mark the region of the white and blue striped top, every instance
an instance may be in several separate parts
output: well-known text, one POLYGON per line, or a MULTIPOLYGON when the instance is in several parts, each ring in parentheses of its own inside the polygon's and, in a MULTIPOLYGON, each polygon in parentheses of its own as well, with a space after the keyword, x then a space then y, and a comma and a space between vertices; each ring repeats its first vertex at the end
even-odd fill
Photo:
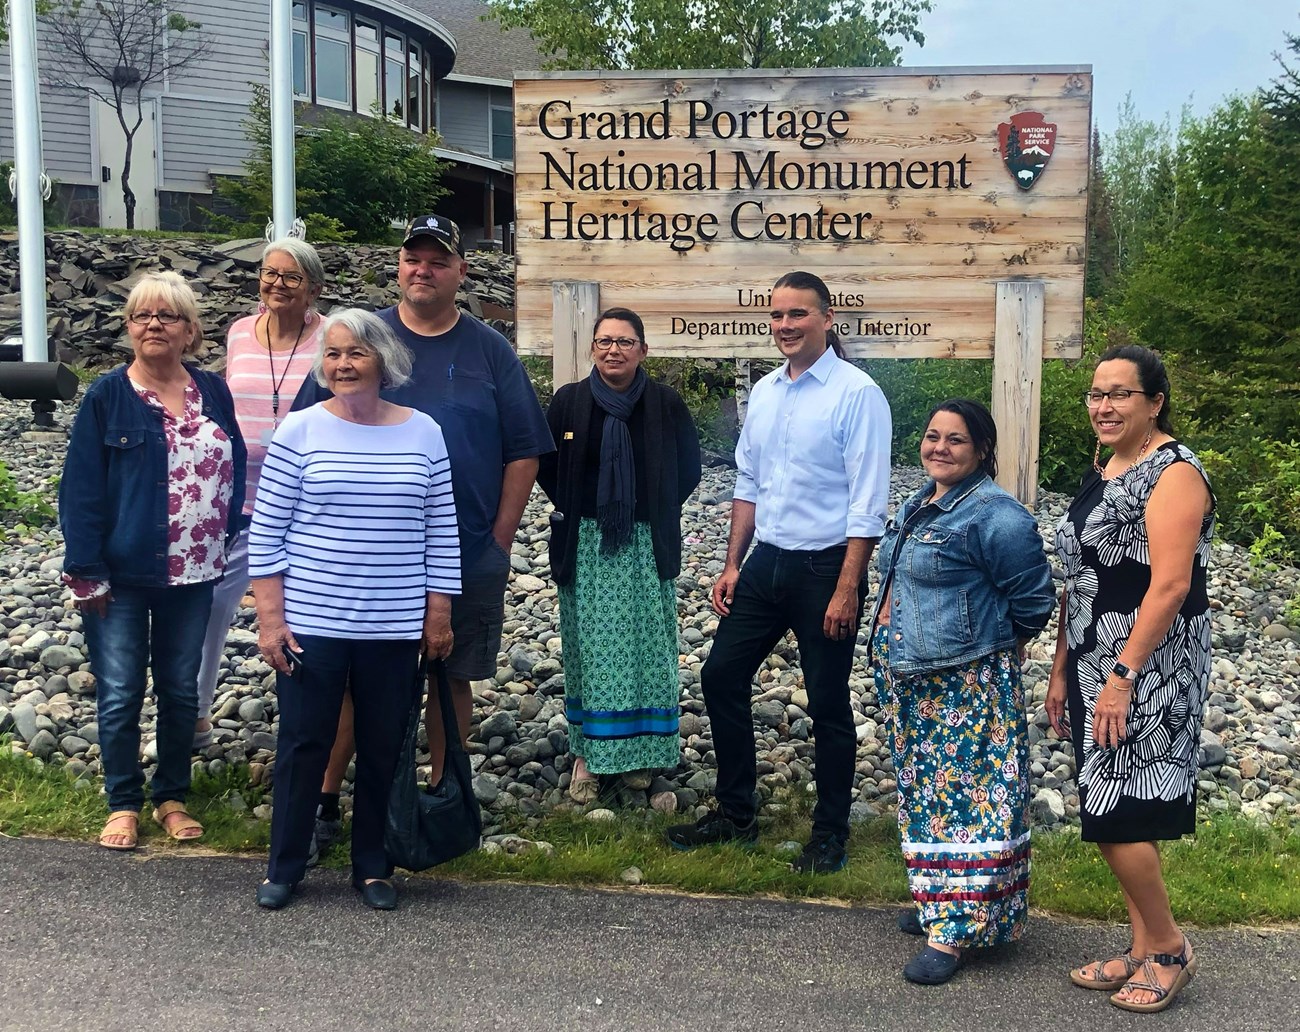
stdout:
POLYGON ((254 578, 283 573, 286 623, 293 632, 335 638, 410 639, 422 636, 427 592, 460 594, 460 557, 449 461, 441 429, 433 419, 418 410, 398 425, 365 425, 346 421, 317 405, 288 415, 276 431, 264 464, 249 535, 249 573, 254 578))

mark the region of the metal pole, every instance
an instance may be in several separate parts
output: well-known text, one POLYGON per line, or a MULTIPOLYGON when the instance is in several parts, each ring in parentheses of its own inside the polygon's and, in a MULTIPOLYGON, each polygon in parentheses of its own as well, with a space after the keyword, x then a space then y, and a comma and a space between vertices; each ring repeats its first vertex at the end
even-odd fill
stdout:
POLYGON ((290 235, 296 217, 294 127, 294 110, 291 0, 270 0, 270 95, 272 174, 272 239, 280 239, 290 235))
POLYGON ((45 256, 42 186, 42 162, 38 100, 35 0, 9 0, 10 39, 20 283, 23 361, 43 363, 52 360, 47 334, 45 256))

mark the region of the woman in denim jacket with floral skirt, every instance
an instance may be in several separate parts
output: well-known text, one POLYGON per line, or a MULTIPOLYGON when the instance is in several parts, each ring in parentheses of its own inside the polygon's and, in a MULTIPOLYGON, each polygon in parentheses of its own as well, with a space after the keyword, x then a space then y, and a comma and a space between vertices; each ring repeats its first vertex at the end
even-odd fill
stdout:
POLYGON ((871 626, 877 693, 890 720, 899 795, 898 820, 915 908, 899 916, 900 930, 928 936, 928 944, 904 969, 905 978, 921 984, 942 984, 955 974, 965 950, 1008 942, 1021 936, 1027 915, 1029 844, 1026 717, 1020 675, 1022 645, 1044 629, 1056 604, 1050 570, 1035 521, 1021 504, 994 483, 996 430, 989 412, 979 403, 958 398, 940 403, 930 414, 919 454, 930 480, 895 513, 878 548, 881 585, 871 626))
POLYGON ((243 500, 246 452, 224 379, 182 361, 200 343, 202 335, 195 295, 178 274, 147 273, 129 294, 123 311, 134 360, 104 375, 87 390, 72 428, 59 494, 60 523, 65 540, 64 580, 72 588, 73 604, 82 614, 96 686, 100 746, 110 815, 98 842, 107 849, 130 850, 137 845, 139 812, 144 802, 139 720, 146 686, 146 667, 151 668, 157 707, 156 730, 157 764, 151 786, 154 818, 173 839, 188 841, 200 837, 204 829, 187 812, 185 802, 190 785, 190 746, 197 713, 197 675, 213 589, 223 574, 227 546, 236 534, 243 500))

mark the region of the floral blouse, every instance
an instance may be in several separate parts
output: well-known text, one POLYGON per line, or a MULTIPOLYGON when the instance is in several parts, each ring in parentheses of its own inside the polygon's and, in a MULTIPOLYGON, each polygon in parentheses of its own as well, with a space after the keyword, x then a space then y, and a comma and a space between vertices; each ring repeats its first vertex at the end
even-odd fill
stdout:
MULTIPOLYGON (((167 409, 158 394, 131 381, 142 401, 161 412, 168 457, 168 586, 202 583, 219 579, 226 563, 224 540, 233 485, 233 450, 227 434, 202 412, 202 395, 192 379, 185 389, 183 414, 179 418, 167 409)), ((109 582, 66 577, 76 599, 90 599, 109 592, 109 582)))

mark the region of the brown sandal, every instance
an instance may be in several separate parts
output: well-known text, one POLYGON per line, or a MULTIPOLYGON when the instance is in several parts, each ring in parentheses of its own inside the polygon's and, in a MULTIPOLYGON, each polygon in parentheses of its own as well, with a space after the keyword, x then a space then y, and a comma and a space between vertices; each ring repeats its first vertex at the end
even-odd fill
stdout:
POLYGON ((1120 956, 1104 960, 1095 961, 1070 971, 1069 976, 1074 984, 1085 989, 1114 991, 1123 987, 1142 966, 1144 961, 1133 956, 1131 946, 1120 956), (1109 977, 1105 974, 1106 966, 1115 962, 1123 962, 1125 970, 1123 976, 1109 977))
POLYGON ((1118 992, 1109 998, 1111 1003, 1117 1007, 1129 1011, 1143 1013, 1159 1012, 1168 1007, 1175 997, 1193 978, 1197 969, 1197 962, 1194 956, 1188 956, 1192 947, 1184 935, 1181 953, 1177 955, 1161 953, 1150 954, 1142 965, 1140 978, 1135 977, 1126 982, 1123 989, 1150 992, 1155 998, 1149 1002, 1140 1003, 1120 998, 1118 992), (1161 984, 1154 968, 1156 964, 1163 966, 1178 966, 1180 970, 1172 984, 1167 988, 1161 984))
POLYGON ((138 811, 123 810, 111 812, 98 839, 98 845, 107 849, 119 851, 132 851, 138 847, 138 827, 139 815, 138 811), (114 824, 123 824, 122 829, 114 829, 114 824), (115 842, 110 839, 125 839, 125 842, 115 842))
POLYGON ((204 830, 202 825, 189 814, 184 803, 178 800, 167 800, 153 810, 153 818, 172 839, 179 841, 192 841, 202 837, 204 830))

